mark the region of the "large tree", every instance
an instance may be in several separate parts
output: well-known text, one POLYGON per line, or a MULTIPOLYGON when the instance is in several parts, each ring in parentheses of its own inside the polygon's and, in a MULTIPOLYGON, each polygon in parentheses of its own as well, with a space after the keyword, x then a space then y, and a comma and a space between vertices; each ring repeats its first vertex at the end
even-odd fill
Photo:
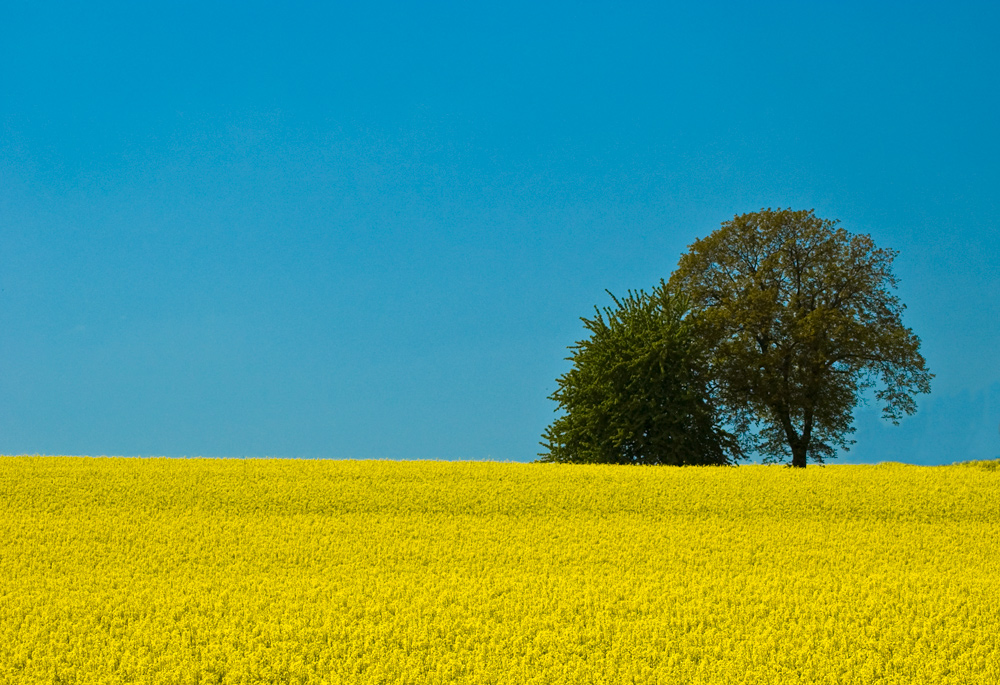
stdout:
POLYGON ((914 394, 929 392, 932 377, 919 351, 920 339, 900 321, 905 307, 892 292, 898 282, 891 269, 897 251, 877 248, 870 236, 851 234, 832 221, 815 217, 813 211, 767 210, 737 216, 707 237, 692 244, 668 282, 670 291, 690 298, 698 333, 711 350, 709 365, 715 402, 745 447, 754 448, 770 460, 783 461, 790 455, 793 467, 804 467, 809 459, 820 463, 853 443, 852 411, 873 387, 884 417, 894 422, 916 410, 914 394))
POLYGON ((617 307, 597 310, 595 319, 581 319, 592 336, 571 346, 573 367, 557 380, 559 387, 551 397, 565 413, 546 429, 543 445, 548 450, 539 461, 552 462, 640 464, 727 464, 737 456, 737 442, 720 427, 709 399, 703 349, 694 335, 686 301, 668 294, 663 280, 650 296, 640 290, 620 300, 610 293, 617 307))

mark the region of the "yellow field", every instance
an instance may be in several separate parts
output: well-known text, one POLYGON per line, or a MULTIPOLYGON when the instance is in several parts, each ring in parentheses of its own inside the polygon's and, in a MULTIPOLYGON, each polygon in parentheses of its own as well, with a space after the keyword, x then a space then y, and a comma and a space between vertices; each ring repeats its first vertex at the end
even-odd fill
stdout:
POLYGON ((2 457, 0 469, 0 682, 5 683, 749 683, 1000 683, 1000 470, 987 466, 915 467, 898 465, 809 467, 805 472, 774 466, 707 468, 577 466, 515 463, 147 459, 2 457))

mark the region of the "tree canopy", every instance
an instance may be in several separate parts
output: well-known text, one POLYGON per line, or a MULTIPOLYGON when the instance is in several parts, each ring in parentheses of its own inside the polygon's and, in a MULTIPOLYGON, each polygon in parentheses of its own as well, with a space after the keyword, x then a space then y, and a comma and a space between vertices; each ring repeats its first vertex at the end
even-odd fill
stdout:
POLYGON ((820 463, 853 443, 852 411, 872 387, 884 417, 894 422, 916 410, 914 394, 929 392, 932 375, 919 351, 920 340, 900 319, 905 307, 892 292, 899 282, 890 269, 897 252, 876 247, 870 236, 850 234, 834 221, 817 218, 812 211, 766 210, 737 216, 710 235, 693 243, 666 284, 671 294, 689 299, 695 333, 709 351, 707 369, 715 405, 744 448, 753 448, 771 460, 784 461, 790 454, 793 466, 804 467, 809 459, 820 463))
POLYGON ((704 351, 695 335, 686 300, 669 294, 663 281, 649 296, 641 290, 620 300, 609 292, 617 307, 595 308, 595 319, 580 318, 592 335, 571 347, 573 367, 557 380, 559 387, 551 396, 566 413, 554 421, 542 436, 548 452, 540 454, 540 461, 555 462, 641 464, 726 464, 738 457, 738 444, 720 427, 709 399, 704 351))

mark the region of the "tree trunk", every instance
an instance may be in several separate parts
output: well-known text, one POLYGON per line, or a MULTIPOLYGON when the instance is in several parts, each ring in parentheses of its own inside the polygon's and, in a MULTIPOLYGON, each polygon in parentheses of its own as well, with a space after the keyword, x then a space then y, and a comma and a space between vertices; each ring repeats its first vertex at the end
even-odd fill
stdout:
POLYGON ((803 441, 798 441, 797 444, 791 445, 792 453, 792 466, 798 468, 805 468, 807 464, 807 449, 803 441))
MULTIPOLYGON (((800 436, 794 429, 789 412, 784 407, 780 406, 774 407, 775 413, 778 417, 785 431, 787 442, 792 452, 792 467, 805 468, 807 463, 807 458, 809 439, 810 435, 806 434, 800 436)), ((808 418, 805 431, 811 432, 811 414, 808 418)))
POLYGON ((792 466, 798 468, 806 468, 807 462, 808 452, 811 440, 811 434, 813 426, 813 412, 810 406, 805 413, 802 432, 797 441, 791 444, 792 452, 793 453, 792 466))

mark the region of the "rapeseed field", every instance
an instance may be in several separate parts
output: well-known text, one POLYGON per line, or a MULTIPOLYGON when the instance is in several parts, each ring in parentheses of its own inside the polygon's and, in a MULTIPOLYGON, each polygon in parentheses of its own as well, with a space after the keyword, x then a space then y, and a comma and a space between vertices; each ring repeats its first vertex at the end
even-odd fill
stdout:
POLYGON ((775 466, 676 468, 507 463, 2 457, 0 472, 0 683, 352 683, 567 683, 756 684, 831 683, 968 684, 1000 682, 1000 471, 988 464, 931 468, 899 465, 810 467, 804 471, 775 466))

